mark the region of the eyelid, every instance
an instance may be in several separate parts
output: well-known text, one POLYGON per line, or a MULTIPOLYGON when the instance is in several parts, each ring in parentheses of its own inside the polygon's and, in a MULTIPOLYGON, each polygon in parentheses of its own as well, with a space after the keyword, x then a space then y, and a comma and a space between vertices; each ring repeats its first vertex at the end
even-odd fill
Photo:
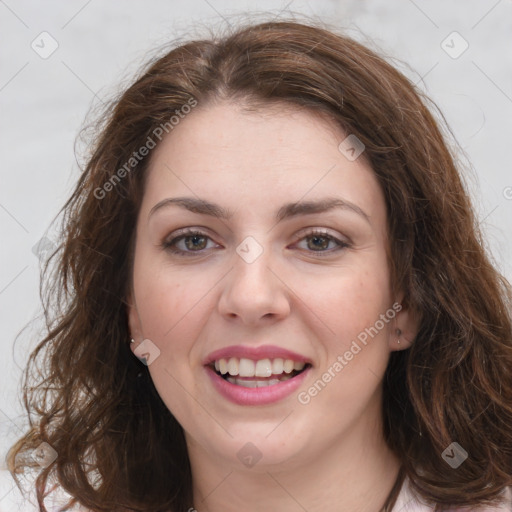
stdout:
POLYGON ((311 226, 302 229, 294 236, 296 240, 300 240, 306 236, 310 236, 315 234, 319 234, 331 237, 331 238, 338 239, 341 243, 340 236, 335 232, 333 232, 327 228, 311 226))
POLYGON ((337 244, 337 248, 321 251, 312 251, 302 250, 305 252, 323 257, 328 257, 343 250, 352 246, 352 243, 345 237, 334 234, 325 228, 307 227, 309 228, 305 228, 295 235, 295 240, 292 245, 294 245, 307 238, 317 236, 322 236, 337 244))
POLYGON ((188 235, 196 235, 194 234, 200 235, 207 236, 211 238, 210 232, 208 228, 200 226, 194 226, 188 227, 178 229, 172 232, 163 239, 171 241, 181 236, 188 235))
POLYGON ((164 250, 168 251, 177 256, 192 256, 196 255, 198 256, 203 255, 211 250, 213 248, 197 251, 184 251, 175 247, 176 244, 184 238, 192 236, 200 236, 208 239, 218 245, 213 239, 207 228, 199 227, 186 227, 174 231, 169 235, 164 238, 160 245, 164 250))
MULTIPOLYGON (((204 255, 212 250, 212 248, 195 251, 184 251, 180 249, 176 249, 175 245, 184 238, 191 236, 200 236, 208 239, 218 245, 209 233, 209 229, 202 227, 185 227, 177 230, 166 236, 160 245, 164 249, 178 256, 200 256, 204 255)), ((302 249, 302 251, 317 255, 326 257, 346 248, 351 246, 351 242, 347 240, 343 240, 344 237, 332 233, 326 228, 305 227, 294 235, 292 246, 309 237, 318 236, 322 236, 329 239, 337 244, 337 248, 321 251, 308 250, 302 249)))

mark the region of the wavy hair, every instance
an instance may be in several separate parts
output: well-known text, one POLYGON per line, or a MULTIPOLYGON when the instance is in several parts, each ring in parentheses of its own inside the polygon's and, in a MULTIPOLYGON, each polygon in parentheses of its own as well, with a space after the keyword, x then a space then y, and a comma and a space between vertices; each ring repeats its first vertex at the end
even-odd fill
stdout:
MULTIPOLYGON (((61 211, 63 241, 53 258, 52 272, 46 266, 43 299, 48 331, 30 357, 24 379, 24 400, 31 419, 30 431, 11 448, 8 467, 16 476, 29 468, 29 452, 45 441, 59 454, 36 478, 37 503, 44 512, 44 497, 52 479, 76 501, 93 511, 187 511, 192 502, 191 473, 183 430, 158 395, 147 370, 130 352, 126 300, 131 281, 135 225, 150 157, 139 150, 163 128, 172 135, 171 116, 195 102, 201 106, 226 99, 264 109, 272 103, 282 103, 329 115, 346 134, 354 134, 366 145, 365 154, 384 192, 388 215, 389 255, 393 287, 404 292, 403 305, 420 314, 420 327, 411 349, 392 353, 384 380, 383 412, 386 441, 402 462, 402 477, 408 477, 417 494, 440 510, 453 506, 497 503, 503 490, 512 484, 512 350, 511 287, 490 262, 470 201, 440 127, 429 110, 429 103, 411 82, 375 52, 345 36, 310 22, 278 21, 239 27, 221 36, 187 42, 154 59, 104 113, 104 121, 74 192, 61 211), (440 455, 455 440, 470 454, 467 460, 454 471, 440 455)), ((390 511, 400 486, 396 486, 385 507, 390 511)))

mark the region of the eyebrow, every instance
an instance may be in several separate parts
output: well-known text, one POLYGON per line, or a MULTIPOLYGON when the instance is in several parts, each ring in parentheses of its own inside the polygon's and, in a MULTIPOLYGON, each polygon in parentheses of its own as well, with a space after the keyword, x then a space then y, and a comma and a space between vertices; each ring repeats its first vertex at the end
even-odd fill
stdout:
MULTIPOLYGON (((361 216, 369 223, 371 218, 358 206, 348 201, 338 198, 332 198, 328 197, 320 200, 302 201, 288 203, 282 206, 276 213, 276 218, 277 222, 302 215, 322 213, 337 209, 349 210, 361 216)), ((225 220, 229 220, 234 216, 234 212, 201 198, 187 197, 178 197, 176 198, 167 198, 157 203, 150 211, 148 217, 149 218, 156 212, 172 205, 178 206, 194 213, 206 215, 225 220)))

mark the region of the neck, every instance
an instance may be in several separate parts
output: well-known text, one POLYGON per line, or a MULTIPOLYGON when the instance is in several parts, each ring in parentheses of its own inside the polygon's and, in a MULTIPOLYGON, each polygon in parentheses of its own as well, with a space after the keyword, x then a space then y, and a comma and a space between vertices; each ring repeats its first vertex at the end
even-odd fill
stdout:
POLYGON ((345 432, 343 438, 312 457, 301 460, 294 459, 293 463, 276 466, 257 464, 251 468, 242 469, 234 464, 207 456, 194 450, 189 451, 194 479, 194 505, 198 512, 215 512, 277 510, 288 512, 303 510, 310 512, 380 512, 396 481, 400 465, 398 460, 385 443, 380 428, 368 423, 355 425, 351 433, 345 432))

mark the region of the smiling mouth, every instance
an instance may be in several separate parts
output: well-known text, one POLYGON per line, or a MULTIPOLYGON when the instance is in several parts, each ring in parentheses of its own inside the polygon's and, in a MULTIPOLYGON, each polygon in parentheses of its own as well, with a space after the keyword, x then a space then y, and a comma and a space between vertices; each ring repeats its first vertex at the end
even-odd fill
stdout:
POLYGON ((309 363, 282 358, 254 360, 243 358, 232 357, 216 360, 209 365, 218 375, 228 382, 235 385, 250 388, 273 386, 293 378, 300 374, 311 366, 309 363))

